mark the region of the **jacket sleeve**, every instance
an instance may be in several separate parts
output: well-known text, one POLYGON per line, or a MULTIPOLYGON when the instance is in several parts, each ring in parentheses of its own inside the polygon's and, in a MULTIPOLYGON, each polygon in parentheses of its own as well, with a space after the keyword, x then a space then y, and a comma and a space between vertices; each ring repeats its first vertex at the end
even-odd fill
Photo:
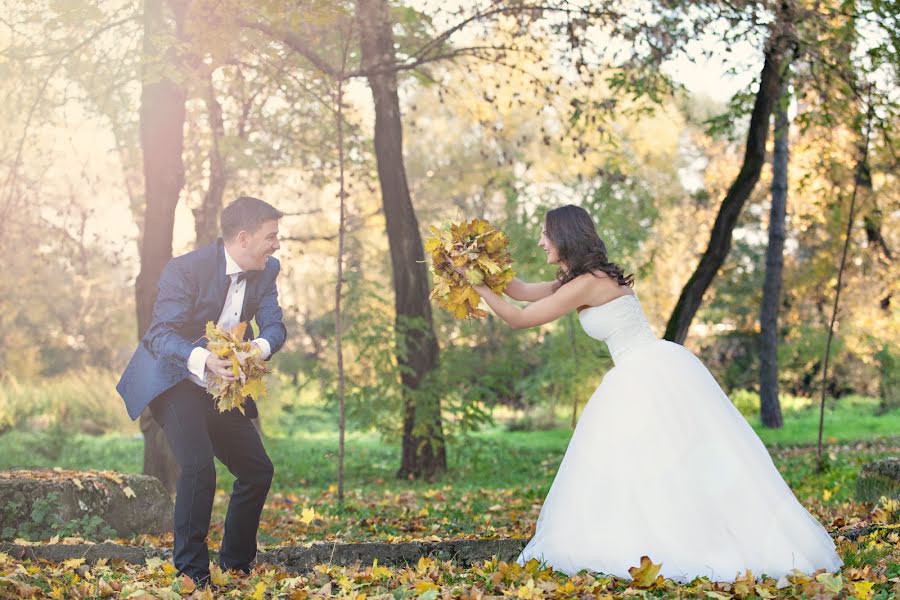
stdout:
POLYGON ((280 271, 280 263, 275 258, 269 258, 275 263, 275 274, 271 282, 264 291, 255 315, 257 324, 259 328, 259 337, 264 338, 269 344, 271 352, 270 357, 282 347, 286 339, 287 333, 283 320, 283 312, 278 302, 277 276, 280 271))
POLYGON ((183 337, 179 332, 190 316, 197 292, 196 287, 191 285, 188 274, 179 261, 173 259, 168 262, 160 276, 158 295, 154 306, 152 323, 142 339, 142 343, 157 360, 167 358, 180 362, 186 366, 190 355, 195 346, 193 342, 183 337))

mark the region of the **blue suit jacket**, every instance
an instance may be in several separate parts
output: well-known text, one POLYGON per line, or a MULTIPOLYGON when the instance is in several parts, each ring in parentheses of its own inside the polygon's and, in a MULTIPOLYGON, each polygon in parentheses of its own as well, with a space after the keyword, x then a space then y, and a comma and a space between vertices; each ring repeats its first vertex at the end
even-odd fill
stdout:
MULTIPOLYGON (((189 376, 187 361, 193 349, 206 344, 205 327, 208 321, 218 322, 231 279, 226 274, 224 246, 221 238, 215 242, 169 261, 161 274, 158 295, 154 307, 152 321, 117 385, 117 390, 124 400, 130 417, 135 420, 153 399, 189 376)), ((286 338, 283 314, 278 302, 276 279, 280 269, 280 261, 270 256, 263 271, 248 271, 241 321, 256 319, 260 336, 268 341, 273 355, 282 347, 286 338)), ((255 403, 249 397, 246 402, 246 414, 252 418, 258 415, 255 403)), ((253 339, 252 328, 247 327, 246 339, 253 339)))

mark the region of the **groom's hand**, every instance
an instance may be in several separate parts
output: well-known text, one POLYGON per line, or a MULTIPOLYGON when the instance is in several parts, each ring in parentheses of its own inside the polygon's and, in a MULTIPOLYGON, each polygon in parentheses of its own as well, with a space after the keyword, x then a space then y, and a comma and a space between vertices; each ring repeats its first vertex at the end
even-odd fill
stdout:
POLYGON ((232 362, 226 359, 220 358, 211 353, 206 360, 206 369, 216 375, 227 381, 235 380, 236 378, 233 373, 232 366, 232 362))

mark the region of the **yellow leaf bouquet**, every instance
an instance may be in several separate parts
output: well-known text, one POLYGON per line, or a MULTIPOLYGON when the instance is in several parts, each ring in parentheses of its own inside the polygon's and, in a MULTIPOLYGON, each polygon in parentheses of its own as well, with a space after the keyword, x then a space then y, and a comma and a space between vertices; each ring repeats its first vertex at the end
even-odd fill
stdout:
POLYGON ((434 237, 425 239, 425 250, 430 254, 434 285, 430 297, 441 307, 458 319, 485 317, 487 312, 478 308, 481 298, 471 285, 485 285, 500 295, 516 274, 512 271, 508 237, 486 220, 476 219, 459 223, 445 222, 440 228, 433 226, 429 228, 434 237), (465 276, 457 272, 454 267, 463 269, 465 276))
POLYGON ((207 373, 207 389, 216 400, 217 409, 222 412, 236 408, 243 413, 245 398, 249 396, 255 401, 267 396, 267 389, 264 377, 270 370, 260 354, 259 349, 252 342, 243 340, 248 323, 242 322, 228 332, 209 321, 206 326, 207 349, 218 357, 230 360, 235 380, 226 380, 212 373, 207 373))

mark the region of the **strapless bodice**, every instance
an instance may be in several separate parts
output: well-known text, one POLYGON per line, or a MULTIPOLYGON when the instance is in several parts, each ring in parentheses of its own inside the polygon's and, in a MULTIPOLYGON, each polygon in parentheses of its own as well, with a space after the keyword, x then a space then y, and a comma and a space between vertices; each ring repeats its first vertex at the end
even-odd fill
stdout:
POLYGON ((632 295, 624 295, 602 305, 589 307, 579 312, 579 320, 585 332, 590 336, 606 343, 614 362, 618 364, 626 355, 647 344, 658 341, 648 322, 637 297, 632 295))

